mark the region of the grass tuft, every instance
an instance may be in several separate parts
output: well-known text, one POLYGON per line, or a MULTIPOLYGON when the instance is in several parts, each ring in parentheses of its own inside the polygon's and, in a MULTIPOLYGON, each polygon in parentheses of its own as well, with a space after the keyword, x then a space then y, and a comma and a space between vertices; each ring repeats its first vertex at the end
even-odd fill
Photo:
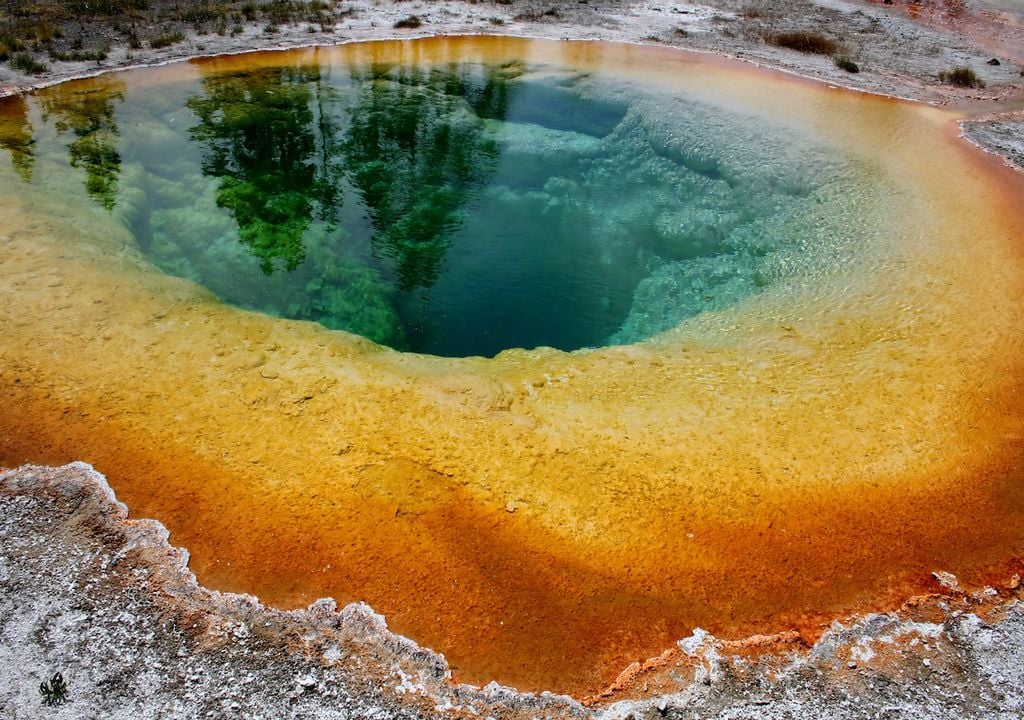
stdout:
POLYGON ((179 31, 174 31, 161 34, 150 38, 149 43, 150 48, 155 49, 162 49, 185 40, 184 34, 179 31))
POLYGON ((849 73, 859 73, 860 71, 859 65, 848 56, 844 55, 838 55, 833 58, 835 66, 849 73))
POLYGON ((396 21, 393 26, 396 29, 412 29, 422 27, 423 21, 417 15, 411 15, 407 17, 396 21))
POLYGON ((811 32, 798 31, 771 35, 765 38, 769 44, 811 54, 834 55, 838 49, 836 42, 823 35, 811 32))
POLYGON ((948 71, 940 72, 938 76, 941 82, 961 87, 978 88, 983 88, 985 84, 970 67, 960 66, 948 71))
POLYGON ((27 74, 38 75, 44 73, 49 69, 48 65, 39 61, 31 54, 27 52, 12 54, 9 63, 13 69, 19 70, 27 74))

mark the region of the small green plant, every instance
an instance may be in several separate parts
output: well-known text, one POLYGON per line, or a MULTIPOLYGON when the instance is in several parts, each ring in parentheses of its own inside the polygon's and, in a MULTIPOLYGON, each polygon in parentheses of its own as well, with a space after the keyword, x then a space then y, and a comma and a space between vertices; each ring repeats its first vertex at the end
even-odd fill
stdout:
POLYGON ((43 705, 50 707, 60 705, 66 701, 68 688, 60 672, 56 672, 48 682, 44 682, 40 684, 39 689, 42 699, 43 705))
POLYGON ((838 48, 835 42, 826 36, 811 32, 799 31, 795 32, 782 33, 766 36, 766 41, 770 44, 795 50, 802 53, 829 55, 835 54, 838 48))
POLYGON ((174 31, 161 34, 153 37, 149 40, 149 44, 152 49, 160 49, 165 48, 177 43, 184 41, 185 37, 183 33, 179 31, 174 31))
POLYGON ((422 19, 415 15, 411 15, 399 20, 394 23, 393 27, 397 29, 412 29, 422 27, 422 19))
POLYGON ((949 71, 944 71, 939 73, 939 78, 941 82, 961 87, 980 88, 984 87, 985 83, 981 80, 971 68, 964 66, 958 66, 949 71))
POLYGON ((833 58, 835 66, 850 73, 859 73, 860 71, 859 65, 848 56, 844 55, 838 55, 833 58))
POLYGON ((107 59, 109 51, 109 46, 104 46, 92 51, 77 50, 70 52, 63 52, 51 49, 49 53, 51 60, 57 61, 84 62, 90 61, 99 63, 107 59))
POLYGON ((9 63, 12 68, 23 72, 27 74, 39 75, 45 72, 50 68, 44 63, 40 62, 30 53, 25 52, 14 54, 10 59, 9 63))

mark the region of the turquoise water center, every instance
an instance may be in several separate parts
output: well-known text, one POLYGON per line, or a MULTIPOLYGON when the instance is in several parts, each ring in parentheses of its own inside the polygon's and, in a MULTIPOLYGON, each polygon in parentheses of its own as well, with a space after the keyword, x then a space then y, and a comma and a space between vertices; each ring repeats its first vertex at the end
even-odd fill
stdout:
POLYGON ((50 174, 70 171, 96 212, 109 213, 130 230, 143 254, 163 272, 196 281, 230 304, 281 317, 314 321, 401 350, 447 356, 494 355, 505 349, 549 346, 565 350, 642 341, 705 311, 725 308, 783 280, 833 266, 870 232, 864 210, 871 186, 862 167, 799 127, 598 71, 582 71, 531 61, 317 62, 314 56, 280 55, 280 61, 239 68, 217 60, 193 62, 195 71, 156 84, 133 83, 115 76, 63 86, 8 103, 4 114, 23 113, 23 126, 8 123, 3 141, 24 181, 41 183, 37 166, 50 163, 50 174))

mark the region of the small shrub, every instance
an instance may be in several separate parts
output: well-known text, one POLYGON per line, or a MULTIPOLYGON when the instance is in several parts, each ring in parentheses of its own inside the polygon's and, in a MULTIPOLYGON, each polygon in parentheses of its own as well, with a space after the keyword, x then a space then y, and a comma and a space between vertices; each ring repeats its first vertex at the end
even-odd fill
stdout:
POLYGON ((415 15, 411 15, 407 17, 396 21, 393 26, 396 29, 412 29, 421 27, 423 23, 421 19, 415 15))
POLYGON ((109 46, 105 46, 94 50, 89 51, 81 50, 77 50, 70 52, 63 52, 55 50, 50 50, 49 54, 51 59, 55 61, 83 62, 100 62, 107 59, 109 51, 109 46))
POLYGON ((490 24, 497 26, 501 26, 505 24, 505 19, 498 17, 490 17, 489 20, 490 24))
POLYGON ((860 71, 859 65, 846 55, 838 55, 833 58, 835 66, 850 73, 859 73, 860 71))
POLYGON ((949 71, 940 72, 938 76, 941 82, 961 87, 980 88, 984 87, 985 83, 981 80, 971 68, 964 66, 956 67, 949 71))
POLYGON ((48 43, 55 39, 62 36, 60 30, 46 20, 38 22, 32 30, 32 34, 35 39, 43 43, 48 43))
POLYGON ((806 53, 814 54, 833 55, 838 49, 836 43, 828 37, 812 32, 800 31, 770 35, 766 39, 770 44, 806 53))
POLYGON ((44 682, 40 684, 39 690, 42 697, 42 701, 45 706, 56 706, 61 704, 66 701, 68 688, 60 672, 54 674, 48 682, 44 682))
POLYGON ((155 49, 160 49, 165 48, 177 43, 184 41, 185 37, 183 33, 179 31, 174 31, 152 37, 149 41, 150 48, 155 49))
POLYGON ((4 46, 7 50, 9 55, 26 49, 26 45, 22 39, 8 33, 0 34, 0 45, 4 46))
POLYGON ((23 72, 27 74, 39 75, 45 72, 50 68, 44 63, 40 62, 30 53, 25 52, 14 54, 10 59, 9 63, 12 68, 23 72))
POLYGON ((93 15, 114 16, 127 14, 133 11, 140 11, 148 9, 148 2, 144 0, 65 0, 67 10, 78 15, 93 15))

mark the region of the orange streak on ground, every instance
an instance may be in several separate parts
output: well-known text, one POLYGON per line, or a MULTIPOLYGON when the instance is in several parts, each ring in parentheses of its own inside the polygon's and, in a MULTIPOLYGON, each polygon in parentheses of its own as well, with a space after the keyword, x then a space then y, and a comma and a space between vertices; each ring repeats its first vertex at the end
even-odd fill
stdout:
MULTIPOLYGON (((341 333, 225 308, 188 283, 155 273, 132 253, 130 237, 97 219, 62 223, 60 202, 1 196, 5 225, 0 252, 0 465, 85 459, 102 471, 135 517, 155 517, 170 529, 172 542, 188 547, 199 580, 213 588, 252 593, 275 606, 301 606, 320 596, 367 601, 398 631, 447 654, 458 679, 584 694, 601 689, 631 661, 655 655, 699 625, 728 638, 797 627, 810 638, 834 616, 893 605, 927 586, 931 570, 945 569, 979 582, 1024 551, 1024 356, 1021 252, 1020 179, 956 142, 949 116, 717 65, 688 81, 699 92, 747 90, 783 114, 802 102, 821 102, 821 123, 857 153, 875 152, 905 203, 890 251, 898 261, 850 270, 849 285, 780 299, 770 294, 640 346, 587 353, 508 353, 492 361, 435 359, 380 352, 341 333), (860 123, 875 131, 858 141, 849 131, 860 123)), ((603 46, 551 46, 542 52, 600 65, 603 46)), ((608 56, 671 61, 673 54, 608 48, 608 56)), ((449 41, 417 48, 442 54, 460 43, 449 41)), ((502 53, 525 44, 495 41, 502 53)))

